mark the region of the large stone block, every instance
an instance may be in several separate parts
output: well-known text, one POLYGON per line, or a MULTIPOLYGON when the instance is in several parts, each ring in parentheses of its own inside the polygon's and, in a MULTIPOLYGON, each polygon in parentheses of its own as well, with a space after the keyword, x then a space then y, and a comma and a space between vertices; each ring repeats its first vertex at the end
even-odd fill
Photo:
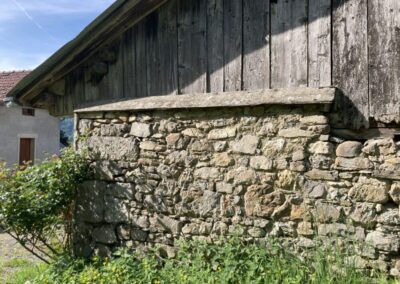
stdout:
POLYGON ((349 192, 349 197, 356 201, 366 202, 379 203, 386 203, 389 199, 389 195, 390 185, 388 182, 375 179, 374 178, 360 177, 359 181, 353 186, 349 192))
POLYGON ((378 231, 374 231, 369 233, 366 237, 366 242, 370 244, 375 248, 379 250, 380 250, 393 253, 398 253, 400 248, 400 238, 396 235, 392 234, 388 234, 378 231))
POLYGON ((107 194, 110 195, 114 196, 114 197, 123 199, 130 200, 134 198, 134 193, 135 185, 131 183, 110 183, 107 190, 107 194))
POLYGON ((129 210, 127 206, 121 199, 115 198, 111 196, 105 196, 105 209, 104 218, 107 223, 128 223, 130 219, 129 216, 129 210))
POLYGON ((135 161, 138 157, 139 149, 137 141, 133 138, 111 137, 91 136, 87 139, 79 141, 79 149, 88 149, 91 157, 104 160, 116 160, 135 161))
POLYGON ((272 169, 273 167, 273 160, 264 156, 255 156, 250 159, 250 166, 255 169, 258 170, 265 170, 267 171, 272 169))
POLYGON ((76 201, 75 210, 75 219, 91 223, 101 223, 104 219, 104 195, 106 191, 107 184, 103 182, 97 181, 86 181, 78 187, 76 201))

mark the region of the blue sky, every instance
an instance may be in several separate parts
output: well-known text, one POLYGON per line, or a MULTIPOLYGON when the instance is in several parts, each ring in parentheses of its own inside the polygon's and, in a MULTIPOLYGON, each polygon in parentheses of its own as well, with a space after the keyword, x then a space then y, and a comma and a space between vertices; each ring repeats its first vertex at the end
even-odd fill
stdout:
POLYGON ((98 15, 114 2, 114 0, 0 0, 0 71, 20 70, 27 69, 33 69, 75 36, 98 15))

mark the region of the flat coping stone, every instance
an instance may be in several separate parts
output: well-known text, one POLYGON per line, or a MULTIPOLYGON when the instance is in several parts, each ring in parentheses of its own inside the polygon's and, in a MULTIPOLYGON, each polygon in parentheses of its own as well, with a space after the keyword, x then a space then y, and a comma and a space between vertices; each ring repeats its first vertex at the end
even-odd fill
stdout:
POLYGON ((76 113, 99 112, 124 111, 159 110, 178 109, 208 108, 231 107, 257 106, 266 105, 330 105, 334 101, 336 88, 310 88, 302 87, 300 88, 267 89, 255 91, 247 91, 212 93, 174 95, 154 96, 121 101, 107 102, 98 102, 94 105, 75 110, 76 113))

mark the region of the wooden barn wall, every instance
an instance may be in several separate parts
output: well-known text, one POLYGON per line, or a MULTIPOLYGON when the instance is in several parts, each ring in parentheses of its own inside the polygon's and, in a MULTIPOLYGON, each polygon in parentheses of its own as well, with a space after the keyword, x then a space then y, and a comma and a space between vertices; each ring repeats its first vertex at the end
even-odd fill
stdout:
POLYGON ((277 88, 300 86, 319 87, 334 85, 344 92, 337 100, 337 106, 344 113, 343 126, 356 128, 367 127, 369 117, 390 120, 394 117, 399 117, 400 87, 400 0, 202 0, 171 0, 163 6, 123 34, 113 48, 118 56, 115 61, 108 64, 108 73, 98 81, 93 81, 90 74, 93 63, 89 60, 67 77, 67 96, 57 98, 56 115, 72 114, 73 109, 83 105, 101 101, 133 98, 149 96, 277 88))

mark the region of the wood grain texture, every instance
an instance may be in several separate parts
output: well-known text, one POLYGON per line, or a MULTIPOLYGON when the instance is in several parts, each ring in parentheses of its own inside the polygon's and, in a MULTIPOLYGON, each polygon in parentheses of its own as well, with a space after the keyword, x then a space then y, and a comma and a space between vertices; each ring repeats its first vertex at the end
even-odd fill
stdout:
POLYGON ((269 9, 270 5, 270 0, 254 0, 250 1, 243 1, 243 66, 243 90, 249 90, 264 89, 270 87, 270 17, 270 13, 269 9))
POLYGON ((158 29, 159 27, 159 10, 155 11, 146 18, 145 26, 146 56, 147 82, 147 96, 153 96, 160 95, 160 62, 159 45, 159 41, 160 33, 158 29))
POLYGON ((224 45, 223 4, 224 0, 208 0, 207 7, 207 79, 207 92, 222 92, 224 89, 224 45))
POLYGON ((178 7, 178 62, 179 84, 179 93, 183 94, 188 93, 204 93, 207 89, 207 57, 206 22, 207 0, 201 0, 191 1, 183 0, 179 0, 178 7))
POLYGON ((242 0, 238 0, 234 1, 230 0, 224 0, 224 91, 237 91, 242 89, 242 49, 243 39, 242 35, 243 19, 242 0))
POLYGON ((331 57, 331 0, 314 0, 309 1, 308 10, 309 10, 308 29, 308 85, 311 87, 322 87, 331 86, 332 82, 331 79, 332 75, 331 68, 332 70, 331 57))
POLYGON ((400 0, 388 0, 384 1, 374 0, 369 0, 368 18, 369 64, 369 90, 370 116, 375 118, 378 121, 393 120, 399 123, 400 119, 400 24, 400 0))
POLYGON ((368 57, 367 34, 367 1, 363 0, 334 0, 333 13, 333 84, 340 89, 343 93, 336 102, 339 112, 343 114, 343 122, 345 126, 357 129, 364 127, 368 127, 369 109, 368 92, 368 57))
POLYGON ((145 20, 136 25, 134 29, 135 33, 135 43, 136 59, 137 93, 138 97, 148 96, 147 85, 147 77, 148 71, 147 73, 146 46, 146 37, 145 20))
POLYGON ((271 88, 279 88, 295 86, 307 86, 308 81, 307 66, 307 0, 279 0, 271 3, 271 88))
POLYGON ((171 0, 160 8, 158 25, 159 39, 159 51, 158 49, 160 64, 159 62, 160 69, 160 73, 159 77, 160 81, 160 95, 172 95, 177 94, 178 88, 178 66, 177 25, 177 0, 171 0))
POLYGON ((124 73, 123 71, 124 77, 123 75, 124 92, 123 97, 128 98, 135 98, 137 95, 137 90, 136 59, 136 47, 135 40, 136 42, 135 34, 135 30, 136 29, 132 28, 124 33, 123 44, 123 63, 124 73))
POLYGON ((116 62, 110 62, 108 66, 108 74, 105 76, 104 81, 105 88, 104 89, 106 93, 102 94, 101 93, 102 97, 105 97, 113 99, 119 99, 124 97, 124 66, 123 45, 122 38, 116 41, 111 48, 115 52, 116 56, 116 62))

